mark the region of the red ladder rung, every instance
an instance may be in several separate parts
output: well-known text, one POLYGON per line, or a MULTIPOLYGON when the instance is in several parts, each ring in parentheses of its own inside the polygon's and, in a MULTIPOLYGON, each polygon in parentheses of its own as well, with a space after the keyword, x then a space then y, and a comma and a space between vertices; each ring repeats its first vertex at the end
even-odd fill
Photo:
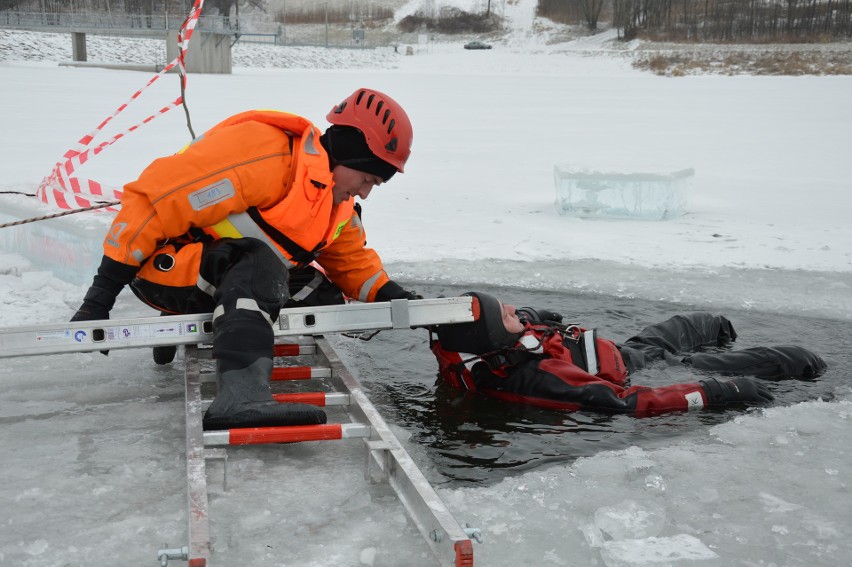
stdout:
POLYGON ((303 393, 280 393, 272 395, 275 400, 281 403, 303 403, 321 407, 328 406, 350 405, 349 397, 347 394, 335 393, 313 392, 305 392, 303 393))
POLYGON ((280 343, 274 345, 273 355, 277 357, 296 356, 308 354, 316 354, 316 345, 308 345, 292 343, 280 343))
POLYGON ((294 426, 250 428, 241 428, 226 430, 204 432, 204 438, 205 446, 239 445, 331 440, 360 437, 364 438, 370 436, 372 432, 369 425, 352 423, 346 424, 298 425, 294 426))
POLYGON ((330 377, 331 373, 329 368, 302 366, 290 366, 288 367, 275 367, 272 369, 271 380, 275 381, 296 380, 302 380, 316 378, 325 378, 330 377))

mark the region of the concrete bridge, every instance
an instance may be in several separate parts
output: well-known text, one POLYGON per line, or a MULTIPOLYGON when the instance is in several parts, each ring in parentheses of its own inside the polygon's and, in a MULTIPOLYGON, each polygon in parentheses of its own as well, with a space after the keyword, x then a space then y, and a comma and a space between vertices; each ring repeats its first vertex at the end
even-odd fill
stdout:
MULTIPOLYGON (((0 29, 6 29, 58 33, 70 33, 72 42, 72 60, 80 63, 87 62, 86 43, 86 34, 119 36, 163 37, 167 42, 167 56, 170 60, 177 56, 177 33, 186 19, 186 14, 167 14, 157 15, 114 13, 0 12, 0 29)), ((231 40, 239 37, 238 25, 225 16, 205 16, 201 15, 197 23, 186 62, 189 72, 212 73, 231 73, 231 40)))

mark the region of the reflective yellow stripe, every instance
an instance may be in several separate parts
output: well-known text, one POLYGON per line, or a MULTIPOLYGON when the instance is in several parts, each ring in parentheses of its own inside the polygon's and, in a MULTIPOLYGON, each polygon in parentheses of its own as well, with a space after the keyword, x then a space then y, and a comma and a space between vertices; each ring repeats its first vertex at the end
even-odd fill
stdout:
POLYGON ((251 237, 262 241, 271 249, 282 262, 288 270, 295 266, 283 253, 274 242, 250 217, 247 213, 231 214, 228 218, 208 227, 220 238, 236 238, 251 237), (237 226, 241 227, 242 231, 237 226))
POLYGON ((229 218, 227 218, 209 227, 221 238, 240 238, 243 236, 230 221, 229 218))
POLYGON ((338 238, 341 233, 344 229, 346 225, 349 221, 349 219, 348 219, 344 221, 340 223, 339 223, 332 237, 332 241, 338 238))

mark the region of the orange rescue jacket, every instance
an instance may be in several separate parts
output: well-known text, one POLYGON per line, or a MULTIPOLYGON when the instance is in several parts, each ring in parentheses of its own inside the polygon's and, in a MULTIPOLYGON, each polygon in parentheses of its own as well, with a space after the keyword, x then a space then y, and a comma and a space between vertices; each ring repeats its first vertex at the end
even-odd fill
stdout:
POLYGON ((348 296, 364 301, 373 301, 377 292, 389 279, 376 252, 366 247, 365 232, 350 200, 334 206, 332 190, 333 182, 327 154, 319 142, 321 132, 305 118, 277 111, 247 111, 224 120, 177 154, 156 160, 144 170, 138 179, 125 186, 122 207, 104 240, 104 254, 114 260, 132 266, 140 266, 168 239, 181 237, 193 229, 200 229, 212 237, 254 237, 266 242, 277 254, 288 269, 308 263, 321 251, 317 261, 336 285, 348 296))

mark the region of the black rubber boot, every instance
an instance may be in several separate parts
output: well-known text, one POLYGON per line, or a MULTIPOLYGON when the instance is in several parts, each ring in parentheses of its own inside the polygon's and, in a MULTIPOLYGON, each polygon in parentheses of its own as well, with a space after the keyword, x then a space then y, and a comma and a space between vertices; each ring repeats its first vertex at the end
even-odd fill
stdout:
MULTIPOLYGON (((176 358, 177 346, 173 345, 168 345, 166 346, 157 346, 153 347, 153 359, 156 364, 161 365, 169 364, 176 358)), ((169 316, 170 314, 165 312, 161 312, 160 316, 169 316)))
POLYGON ((273 363, 274 333, 272 327, 282 305, 288 298, 287 273, 281 263, 265 243, 249 238, 230 241, 225 239, 216 242, 207 249, 202 260, 201 276, 216 286, 213 298, 216 303, 213 324, 214 333, 212 355, 217 365, 217 396, 205 414, 203 424, 204 430, 322 424, 326 422, 325 412, 318 407, 296 403, 277 403, 272 397, 269 385, 273 363))
POLYGON ((748 375, 770 380, 793 379, 814 379, 826 370, 826 364, 820 356, 799 346, 774 346, 772 347, 755 347, 722 353, 697 353, 684 359, 684 363, 696 369, 722 373, 729 375, 748 375))
POLYGON ((272 367, 272 359, 263 358, 257 360, 246 368, 220 372, 217 377, 218 392, 215 399, 204 415, 202 427, 206 430, 214 430, 240 428, 322 424, 326 422, 326 416, 323 410, 314 406, 298 403, 279 403, 272 398, 269 383, 272 367))
POLYGON ((153 347, 153 359, 156 364, 163 365, 171 363, 176 358, 177 347, 173 345, 161 346, 153 347))

